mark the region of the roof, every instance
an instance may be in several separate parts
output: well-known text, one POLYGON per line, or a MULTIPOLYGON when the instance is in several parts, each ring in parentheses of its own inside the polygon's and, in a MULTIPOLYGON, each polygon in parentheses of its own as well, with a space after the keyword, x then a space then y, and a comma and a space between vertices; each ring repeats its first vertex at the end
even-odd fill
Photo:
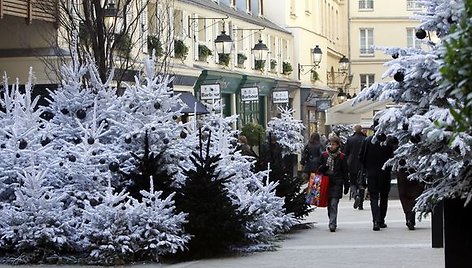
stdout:
POLYGON ((261 26, 283 32, 291 35, 291 32, 280 26, 270 21, 263 17, 253 16, 247 13, 240 10, 235 9, 229 6, 223 4, 219 4, 214 1, 210 0, 178 0, 181 2, 191 4, 220 13, 225 14, 231 17, 239 19, 256 25, 261 26))

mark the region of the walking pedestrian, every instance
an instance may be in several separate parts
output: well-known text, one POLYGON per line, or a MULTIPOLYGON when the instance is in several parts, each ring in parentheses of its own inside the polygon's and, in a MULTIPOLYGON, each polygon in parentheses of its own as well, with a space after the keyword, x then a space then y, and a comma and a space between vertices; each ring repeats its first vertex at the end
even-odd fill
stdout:
POLYGON ((415 230, 416 220, 416 214, 413 209, 416 203, 416 199, 420 196, 424 189, 424 185, 420 182, 415 180, 409 180, 408 175, 410 174, 406 168, 400 168, 397 173, 397 184, 398 188, 399 196, 405 216, 406 224, 409 230, 415 230))
POLYGON ((240 135, 238 139, 238 143, 237 150, 240 150, 241 154, 247 156, 249 156, 257 158, 257 155, 248 144, 247 137, 244 135, 240 135))
POLYGON ((310 137, 309 141, 305 146, 302 152, 301 164, 304 166, 302 170, 305 178, 307 179, 310 177, 310 173, 313 173, 317 171, 319 167, 321 156, 323 151, 323 147, 320 141, 320 135, 317 133, 312 133, 310 137))
POLYGON ((361 163, 359 159, 359 153, 363 142, 366 137, 362 130, 362 125, 355 125, 353 129, 355 133, 347 139, 346 144, 344 148, 344 153, 347 158, 347 162, 349 171, 349 176, 351 193, 354 194, 354 202, 353 206, 355 210, 356 209, 363 210, 363 204, 365 193, 365 187, 363 177, 363 168, 361 163))
POLYGON ((343 195, 343 186, 344 188, 344 194, 348 194, 349 188, 348 171, 347 162, 344 154, 340 148, 341 143, 339 138, 335 136, 329 138, 328 148, 323 153, 321 159, 319 171, 329 177, 328 198, 328 204, 327 208, 329 221, 329 230, 332 232, 336 232, 337 224, 338 204, 343 195))
POLYGON ((359 156, 362 164, 365 169, 371 209, 373 221, 373 230, 378 231, 382 228, 386 228, 385 218, 387 213, 388 203, 388 197, 391 186, 391 168, 387 167, 383 169, 385 163, 393 154, 393 147, 385 142, 382 142, 377 139, 374 143, 372 141, 374 136, 369 136, 363 141, 359 156))

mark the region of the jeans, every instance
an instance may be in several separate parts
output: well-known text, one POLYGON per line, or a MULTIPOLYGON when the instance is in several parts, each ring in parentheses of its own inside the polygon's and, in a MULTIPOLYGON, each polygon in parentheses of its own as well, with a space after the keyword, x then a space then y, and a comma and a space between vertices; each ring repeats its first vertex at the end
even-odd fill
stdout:
POLYGON ((329 198, 327 210, 328 211, 329 225, 330 226, 337 227, 337 218, 338 208, 339 198, 329 198))
POLYGON ((388 202, 388 198, 389 192, 369 192, 370 200, 371 211, 372 213, 373 222, 380 223, 385 223, 385 219, 387 212, 388 202))

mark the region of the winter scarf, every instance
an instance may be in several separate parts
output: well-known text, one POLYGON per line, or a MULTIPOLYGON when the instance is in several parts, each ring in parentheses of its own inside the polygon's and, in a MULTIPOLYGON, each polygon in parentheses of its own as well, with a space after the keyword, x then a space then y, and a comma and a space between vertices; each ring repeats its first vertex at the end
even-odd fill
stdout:
POLYGON ((340 150, 339 147, 334 151, 332 151, 328 149, 327 150, 328 153, 327 164, 329 168, 329 171, 332 172, 334 171, 334 164, 335 160, 338 156, 340 154, 340 150))

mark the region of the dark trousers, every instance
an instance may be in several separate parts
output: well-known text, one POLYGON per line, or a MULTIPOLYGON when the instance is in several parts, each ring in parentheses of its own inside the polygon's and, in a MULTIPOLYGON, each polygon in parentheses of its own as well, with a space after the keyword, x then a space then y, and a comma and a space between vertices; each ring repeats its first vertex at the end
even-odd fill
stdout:
POLYGON ((329 226, 337 227, 337 218, 338 210, 339 198, 330 198, 329 197, 327 210, 328 214, 329 222, 329 226))
POLYGON ((371 210, 372 214, 373 222, 381 223, 385 223, 385 218, 387 213, 388 203, 388 198, 389 192, 373 192, 369 191, 370 201, 371 210))

